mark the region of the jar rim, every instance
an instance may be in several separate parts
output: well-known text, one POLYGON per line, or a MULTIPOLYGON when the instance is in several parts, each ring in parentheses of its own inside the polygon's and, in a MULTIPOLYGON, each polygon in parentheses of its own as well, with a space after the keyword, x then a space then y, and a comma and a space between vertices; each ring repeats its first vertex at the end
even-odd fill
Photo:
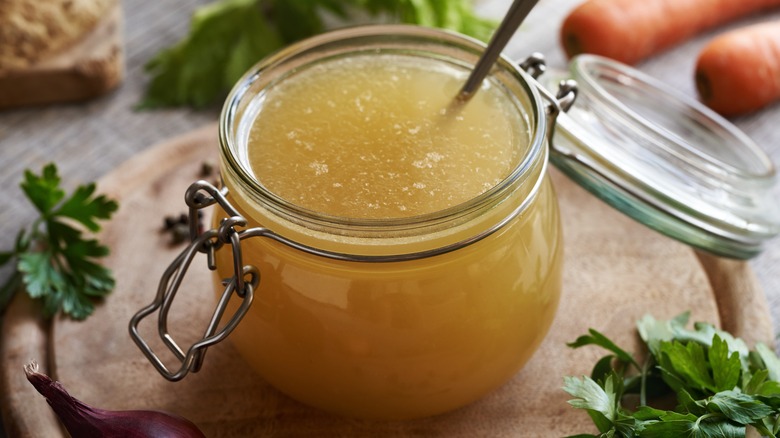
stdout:
POLYGON ((774 165, 767 155, 742 131, 708 108, 701 105, 691 105, 688 98, 675 90, 665 86, 654 78, 608 58, 593 55, 583 54, 572 59, 570 69, 583 93, 627 118, 626 122, 666 137, 670 142, 683 145, 694 157, 686 157, 686 164, 697 166, 704 171, 744 178, 773 178, 776 171, 774 165), (615 95, 616 91, 634 89, 640 87, 651 87, 653 93, 661 93, 659 97, 666 104, 674 107, 674 111, 687 112, 698 119, 717 124, 716 128, 728 138, 723 138, 724 143, 735 144, 748 149, 746 156, 754 159, 755 168, 750 169, 736 165, 733 161, 726 161, 678 138, 669 138, 673 133, 661 130, 662 126, 658 126, 640 114, 632 107, 615 95), (621 83, 611 91, 604 86, 605 81, 600 76, 610 75, 607 81, 617 77, 621 83))
MULTIPOLYGON (((239 80, 230 93, 221 112, 219 127, 220 150, 231 172, 256 195, 275 210, 294 215, 298 219, 306 223, 345 231, 412 230, 431 225, 448 223, 473 214, 496 203, 496 199, 508 196, 536 164, 542 162, 546 169, 547 157, 546 135, 548 122, 542 111, 541 98, 529 75, 503 54, 495 65, 523 88, 530 103, 529 125, 531 129, 530 142, 523 155, 505 178, 488 190, 462 203, 440 210, 419 215, 393 218, 359 218, 335 216, 306 209, 284 199, 262 186, 259 182, 235 155, 237 138, 234 127, 243 113, 242 102, 254 83, 263 77, 265 71, 309 51, 332 45, 365 38, 384 39, 388 45, 404 38, 416 39, 446 49, 447 54, 436 53, 437 56, 446 56, 454 50, 459 54, 476 59, 485 48, 485 44, 479 40, 446 30, 409 25, 388 24, 356 26, 324 33, 293 44, 258 62, 239 80)), ((360 50, 348 50, 344 53, 358 53, 370 50, 365 48, 360 50)), ((539 184, 534 180, 534 189, 529 198, 533 197, 539 184)), ((516 216, 521 211, 515 211, 512 216, 516 216)))

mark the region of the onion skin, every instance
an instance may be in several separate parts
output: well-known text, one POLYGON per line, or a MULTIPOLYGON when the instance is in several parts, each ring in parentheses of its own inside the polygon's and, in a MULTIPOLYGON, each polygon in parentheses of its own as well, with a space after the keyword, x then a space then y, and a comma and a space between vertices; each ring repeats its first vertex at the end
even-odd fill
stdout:
POLYGON ((47 376, 37 372, 37 364, 33 362, 24 367, 28 381, 43 395, 71 436, 82 438, 110 438, 114 437, 137 438, 205 438, 204 434, 190 421, 177 415, 161 411, 147 410, 111 411, 92 407, 72 397, 59 382, 54 381, 47 376))

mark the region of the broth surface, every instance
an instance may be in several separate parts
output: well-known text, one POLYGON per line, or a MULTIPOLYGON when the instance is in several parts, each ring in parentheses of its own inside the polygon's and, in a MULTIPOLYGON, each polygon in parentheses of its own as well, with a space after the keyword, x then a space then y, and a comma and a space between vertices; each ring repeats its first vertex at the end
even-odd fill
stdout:
POLYGON ((468 73, 462 68, 434 60, 404 55, 386 54, 332 59, 295 73, 272 87, 264 96, 265 101, 251 128, 247 155, 253 173, 263 186, 285 200, 303 208, 333 216, 357 218, 393 218, 423 215, 461 204, 494 187, 509 174, 522 158, 529 144, 529 127, 515 103, 495 81, 487 81, 467 104, 455 107, 451 106, 468 73))

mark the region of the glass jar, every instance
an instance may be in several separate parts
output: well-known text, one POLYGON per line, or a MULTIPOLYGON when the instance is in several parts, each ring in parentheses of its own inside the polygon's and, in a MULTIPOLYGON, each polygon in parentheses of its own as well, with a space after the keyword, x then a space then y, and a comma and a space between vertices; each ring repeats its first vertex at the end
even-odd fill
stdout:
MULTIPOLYGON (((220 123, 221 169, 230 204, 247 220, 247 227, 263 227, 286 240, 254 239, 242 241, 243 261, 257 267, 261 276, 254 303, 230 338, 242 355, 270 384, 304 403, 344 415, 365 418, 402 419, 432 415, 456 408, 478 399, 513 376, 539 346, 552 321, 558 304, 561 284, 561 235, 558 205, 547 174, 547 122, 539 94, 520 69, 503 59, 487 84, 524 125, 513 137, 515 157, 497 184, 461 202, 413 215, 367 217, 358 209, 338 215, 316 211, 270 190, 250 164, 251 130, 270 105, 291 105, 291 92, 272 94, 289 81, 312 81, 346 67, 336 64, 375 58, 392 65, 398 75, 419 63, 449 69, 455 83, 461 83, 483 48, 478 44, 454 34, 415 27, 392 26, 351 29, 320 36, 296 45, 261 62, 239 82, 227 100, 220 123)), ((230 251, 218 251, 215 281, 221 294, 222 280, 233 275, 230 251)), ((450 168, 441 177, 453 185, 466 185, 470 169, 450 168)), ((276 126, 266 127, 254 135, 269 135, 276 126)), ((290 151, 289 160, 307 162, 290 151)), ((307 171, 295 178, 314 178, 307 171)), ((388 190, 387 197, 405 196, 388 190)), ((412 149, 400 153, 424 154, 412 149)), ((353 190, 343 196, 357 197, 353 190)))

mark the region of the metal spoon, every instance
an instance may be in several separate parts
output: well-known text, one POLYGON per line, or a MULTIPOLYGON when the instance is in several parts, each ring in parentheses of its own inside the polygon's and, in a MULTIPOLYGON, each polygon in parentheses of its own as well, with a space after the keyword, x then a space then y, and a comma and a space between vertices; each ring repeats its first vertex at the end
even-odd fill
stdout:
POLYGON ((519 26, 539 0, 514 0, 511 6, 498 28, 493 35, 488 45, 472 71, 470 75, 455 99, 460 102, 465 102, 469 100, 487 75, 502 51, 519 26))

